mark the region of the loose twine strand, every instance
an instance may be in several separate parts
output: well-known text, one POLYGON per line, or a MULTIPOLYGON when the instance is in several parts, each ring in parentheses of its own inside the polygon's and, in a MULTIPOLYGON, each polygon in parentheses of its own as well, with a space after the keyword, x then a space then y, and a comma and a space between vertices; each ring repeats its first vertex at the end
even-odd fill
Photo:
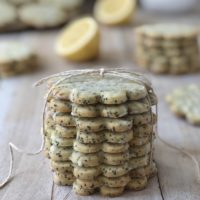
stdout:
MULTIPOLYGON (((10 142, 9 143, 10 160, 9 171, 7 176, 4 181, 0 184, 0 189, 4 187, 11 179, 12 174, 13 170, 14 158, 13 150, 26 155, 33 156, 38 154, 42 152, 44 148, 44 129, 44 120, 47 103, 47 99, 48 99, 50 94, 55 87, 56 86, 61 83, 67 79, 78 76, 87 74, 92 75, 94 74, 102 76, 106 75, 110 75, 121 78, 124 78, 134 82, 143 84, 147 89, 151 89, 153 91, 151 87, 151 83, 145 78, 140 74, 131 72, 132 77, 133 76, 135 77, 133 78, 129 75, 131 71, 129 71, 122 69, 106 69, 103 68, 99 69, 77 70, 72 70, 63 72, 50 76, 44 78, 36 82, 34 86, 39 86, 51 79, 54 78, 60 78, 53 85, 48 92, 48 93, 45 99, 45 104, 43 112, 43 127, 41 131, 42 139, 41 147, 40 147, 38 151, 34 152, 27 152, 24 150, 18 147, 14 144, 10 142), (60 80, 61 77, 65 77, 61 79, 60 80)), ((183 153, 193 160, 192 161, 195 165, 197 181, 200 185, 200 170, 198 162, 194 156, 192 154, 185 150, 174 146, 170 144, 164 140, 157 134, 158 139, 164 143, 167 146, 183 153)), ((156 114, 158 114, 157 111, 157 105, 156 108, 156 114)), ((157 124, 156 126, 156 133, 157 131, 157 124)), ((53 190, 53 186, 52 189, 53 190)), ((52 192, 53 195, 53 191, 52 192)))

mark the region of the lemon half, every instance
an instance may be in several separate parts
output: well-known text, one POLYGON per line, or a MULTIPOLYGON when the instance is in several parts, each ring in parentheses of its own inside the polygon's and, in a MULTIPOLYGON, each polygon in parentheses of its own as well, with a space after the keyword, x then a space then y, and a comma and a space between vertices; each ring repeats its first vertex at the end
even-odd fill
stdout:
POLYGON ((108 25, 117 25, 129 23, 132 18, 133 15, 136 7, 136 0, 98 0, 95 5, 94 10, 94 14, 97 20, 102 23, 108 25))
POLYGON ((56 50, 57 54, 69 60, 74 61, 85 61, 90 60, 98 56, 99 50, 99 45, 100 33, 99 28, 97 23, 93 18, 89 17, 85 17, 80 19, 76 20, 68 25, 61 33, 58 38, 56 44, 56 50))

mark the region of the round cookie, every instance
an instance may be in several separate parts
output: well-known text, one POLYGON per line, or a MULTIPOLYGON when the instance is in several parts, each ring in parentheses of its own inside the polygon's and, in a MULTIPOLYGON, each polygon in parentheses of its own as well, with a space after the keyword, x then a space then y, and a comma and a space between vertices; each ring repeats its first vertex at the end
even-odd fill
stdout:
POLYGON ((72 148, 67 148, 59 147, 51 146, 50 148, 50 152, 49 152, 51 159, 51 160, 60 162, 61 161, 69 161, 69 157, 70 157, 72 152, 72 148))
POLYGON ((99 133, 89 133, 85 132, 77 131, 77 135, 76 138, 80 143, 89 144, 101 143, 105 140, 103 134, 104 133, 99 132, 101 133, 97 132, 99 133))
POLYGON ((22 6, 19 10, 19 16, 21 21, 28 26, 30 26, 36 28, 49 28, 58 26, 65 23, 68 19, 68 17, 67 13, 62 10, 54 5, 52 4, 40 3, 34 4, 30 4, 22 6))
POLYGON ((128 173, 130 169, 128 163, 123 163, 125 164, 117 166, 103 165, 101 166, 102 172, 104 176, 113 178, 122 176, 128 173))
POLYGON ((98 179, 94 180, 82 180, 77 178, 76 180, 76 184, 77 184, 82 188, 88 190, 96 189, 96 188, 100 186, 100 181, 98 179))
POLYGON ((73 151, 72 156, 71 154, 70 160, 78 166, 81 167, 90 167, 99 166, 101 162, 101 156, 100 158, 99 154, 95 153, 85 154, 79 152, 73 151))
POLYGON ((56 124, 55 127, 55 133, 54 133, 57 137, 64 138, 75 138, 76 136, 76 128, 74 127, 64 127, 60 125, 56 124))
POLYGON ((101 195, 105 196, 114 197, 120 196, 123 192, 124 191, 124 187, 120 187, 114 188, 105 186, 101 186, 103 187, 100 187, 100 191, 101 195))
POLYGON ((73 166, 71 162, 71 161, 60 162, 56 162, 52 160, 51 162, 51 166, 53 171, 64 172, 72 172, 73 170, 73 166))
POLYGON ((73 184, 73 189, 76 194, 83 196, 87 196, 93 194, 95 191, 95 189, 85 189, 81 187, 81 186, 76 183, 76 180, 73 184))
POLYGON ((119 133, 115 133, 107 131, 104 131, 104 136, 105 140, 109 143, 116 143, 123 144, 131 141, 133 137, 133 132, 131 129, 130 131, 119 133))
POLYGON ((146 124, 138 126, 134 126, 133 129, 133 136, 136 137, 142 137, 151 135, 153 131, 153 126, 150 122, 149 124, 146 124))
POLYGON ((73 174, 68 172, 66 173, 61 173, 55 172, 53 176, 54 183, 58 185, 72 185, 75 179, 73 174))
POLYGON ((102 147, 102 151, 108 153, 112 153, 110 154, 115 153, 113 154, 125 152, 128 150, 129 146, 129 145, 128 143, 122 144, 106 143, 107 142, 103 143, 102 147))
POLYGON ((123 176, 115 178, 110 178, 103 176, 100 177, 100 179, 103 185, 114 188, 115 187, 125 187, 128 183, 130 180, 130 176, 128 175, 123 175, 123 176))
POLYGON ((74 166, 74 170, 73 173, 75 177, 83 180, 93 180, 97 178, 101 173, 101 171, 100 167, 88 167, 86 168, 82 167, 74 166))
POLYGON ((139 178, 131 178, 131 181, 128 183, 127 188, 131 190, 135 190, 136 191, 144 189, 147 185, 147 179, 146 177, 143 177, 139 178))
POLYGON ((101 150, 101 144, 85 144, 81 143, 76 140, 74 142, 73 148, 74 146, 74 150, 82 153, 93 153, 97 152, 101 150))
POLYGON ((149 159, 150 159, 149 155, 145 155, 144 157, 135 158, 131 158, 129 162, 130 165, 132 169, 134 169, 147 166, 149 163, 149 159))
POLYGON ((103 153, 102 158, 103 156, 103 163, 109 165, 121 165, 125 162, 128 161, 129 157, 129 152, 124 152, 126 153, 103 153))
POLYGON ((131 141, 129 142, 130 146, 138 146, 136 147, 144 145, 150 141, 153 134, 153 132, 151 136, 146 135, 148 136, 140 137, 133 137, 131 141))
POLYGON ((55 124, 56 124, 66 127, 71 127, 76 125, 75 120, 70 114, 62 113, 55 113, 53 116, 53 117, 55 124))
POLYGON ((151 145, 152 144, 148 143, 142 146, 134 146, 130 148, 130 157, 141 157, 147 155, 149 152, 150 154, 151 149, 151 145))
POLYGON ((51 136, 51 140, 52 144, 56 147, 72 147, 74 142, 74 138, 62 138, 58 137, 53 133, 51 136))
POLYGON ((49 102, 48 104, 48 108, 54 112, 69 113, 70 113, 72 108, 71 107, 71 103, 68 101, 60 100, 52 98, 49 102))

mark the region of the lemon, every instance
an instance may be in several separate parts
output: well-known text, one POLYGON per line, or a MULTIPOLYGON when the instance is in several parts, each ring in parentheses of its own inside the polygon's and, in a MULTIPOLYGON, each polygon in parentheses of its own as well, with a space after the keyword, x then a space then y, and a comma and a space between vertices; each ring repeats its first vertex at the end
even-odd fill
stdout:
POLYGON ((129 23, 132 18, 133 15, 136 7, 136 0, 98 0, 95 5, 94 10, 94 14, 97 20, 102 23, 108 25, 119 25, 129 23))
POLYGON ((69 60, 74 61, 85 61, 90 60, 98 56, 99 50, 99 45, 100 33, 98 25, 96 21, 91 17, 85 17, 80 19, 76 20, 71 23, 65 28, 64 29, 59 36, 56 43, 56 50, 57 54, 69 60))

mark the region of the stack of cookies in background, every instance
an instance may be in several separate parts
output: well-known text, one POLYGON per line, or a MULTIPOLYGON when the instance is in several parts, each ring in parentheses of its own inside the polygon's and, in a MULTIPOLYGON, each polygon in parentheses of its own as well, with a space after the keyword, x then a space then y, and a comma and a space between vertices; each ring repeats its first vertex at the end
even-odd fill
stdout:
POLYGON ((76 75, 59 82, 57 78, 50 82, 50 87, 45 115, 44 127, 45 129, 46 153, 50 156, 52 168, 54 172, 54 182, 63 185, 72 185, 75 192, 80 195, 89 195, 99 190, 102 195, 109 196, 118 196, 122 194, 126 188, 133 190, 139 190, 145 188, 148 178, 157 171, 153 161, 153 155, 154 125, 156 122, 156 116, 152 110, 152 106, 157 104, 156 97, 150 84, 144 77, 126 72, 121 72, 107 73, 100 75, 97 71, 88 75, 83 69, 81 73, 76 71, 70 72, 66 77, 74 73, 76 75), (114 74, 119 73, 118 77, 114 74))
POLYGON ((51 0, 10 0, 6 1, 4 0, 0 0, 0 32, 9 31, 13 31, 31 28, 41 29, 57 27, 64 24, 68 21, 70 17, 74 16, 79 10, 79 9, 82 4, 83 0, 55 0, 57 1, 51 0))
POLYGON ((177 24, 156 24, 154 25, 146 25, 136 28, 135 33, 135 59, 136 63, 140 66, 148 69, 153 72, 158 73, 163 73, 178 74, 194 72, 199 70, 200 68, 199 56, 198 39, 199 30, 195 27, 187 25, 177 24))

